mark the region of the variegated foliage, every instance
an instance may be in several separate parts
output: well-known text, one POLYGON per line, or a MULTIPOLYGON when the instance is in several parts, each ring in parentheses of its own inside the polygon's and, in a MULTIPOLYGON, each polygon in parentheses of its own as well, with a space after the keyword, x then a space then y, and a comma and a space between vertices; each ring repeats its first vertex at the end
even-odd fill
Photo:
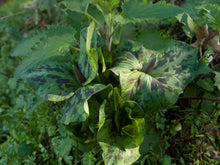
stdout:
MULTIPOLYGON (((82 146, 93 144, 98 145, 103 150, 102 154, 105 164, 132 164, 140 157, 139 148, 145 137, 145 114, 157 111, 171 107, 177 100, 179 95, 187 85, 194 79, 198 72, 197 49, 181 42, 175 41, 169 43, 163 53, 145 49, 141 43, 130 41, 125 41, 119 45, 115 45, 114 50, 110 51, 113 33, 104 37, 97 30, 96 24, 93 22, 87 27, 80 30, 80 42, 78 45, 74 36, 76 31, 69 26, 57 28, 49 28, 40 34, 29 38, 30 42, 27 48, 23 51, 15 52, 22 49, 28 42, 28 40, 23 42, 14 51, 14 56, 22 55, 26 57, 16 71, 15 77, 26 79, 30 82, 31 87, 35 93, 44 100, 55 101, 60 101, 67 100, 61 111, 63 114, 62 123, 71 129, 75 136, 82 146), (79 54, 75 51, 69 52, 71 46, 74 47, 79 45, 80 49, 79 54)), ((138 12, 134 15, 135 7, 143 9, 141 3, 131 1, 124 3, 124 16, 127 17, 122 24, 124 24, 128 18, 132 23, 136 18, 145 19, 144 15, 138 12)), ((78 1, 65 0, 63 3, 70 10, 79 14, 88 14, 87 10, 91 2, 90 0, 78 1)), ((104 15, 106 14, 107 27, 114 23, 110 21, 111 16, 108 12, 114 9, 119 2, 118 0, 112 0, 99 6, 101 1, 97 0, 96 9, 104 15)), ((165 14, 162 18, 166 18, 179 13, 179 9, 170 5, 165 5, 165 9, 160 11, 165 14), (168 13, 170 9, 174 9, 172 13, 168 13)), ((157 13, 146 12, 148 17, 158 18, 157 13)), ((150 10, 152 6, 161 9, 162 4, 154 5, 153 4, 145 8, 150 10)), ((118 18, 122 15, 117 15, 114 21, 118 23, 118 18)), ((112 26, 110 30, 105 32, 109 33, 114 32, 112 26)))

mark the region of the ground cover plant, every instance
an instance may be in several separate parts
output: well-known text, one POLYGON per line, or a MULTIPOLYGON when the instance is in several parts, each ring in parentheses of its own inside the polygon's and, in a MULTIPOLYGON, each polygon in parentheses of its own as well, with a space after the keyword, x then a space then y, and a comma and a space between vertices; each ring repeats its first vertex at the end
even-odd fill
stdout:
MULTIPOLYGON (((11 104, 2 110, 4 135, 2 138, 1 151, 9 156, 16 155, 14 162, 50 164, 54 163, 65 164, 175 164, 214 164, 219 163, 219 130, 220 102, 219 57, 220 49, 219 38, 220 34, 219 5, 218 0, 211 3, 204 1, 176 1, 168 2, 120 0, 71 0, 55 1, 34 1, 36 16, 42 20, 49 20, 48 24, 56 22, 35 32, 22 41, 10 52, 11 58, 18 58, 23 59, 15 70, 13 78, 4 77, 4 84, 18 91, 11 97, 20 97, 20 102, 27 102, 27 106, 23 103, 19 106, 11 104), (54 5, 61 11, 61 20, 55 20, 49 16, 54 9, 47 9, 54 5), (18 115, 17 120, 10 121, 12 114, 18 115), (7 148, 12 144, 16 147, 10 152, 7 148), (25 91, 25 95, 20 94, 20 88, 25 91), (18 127, 14 128, 15 123, 19 123, 18 127), (28 129, 23 133, 24 127, 28 129), (12 108, 18 108, 14 112, 12 108), (33 94, 27 93, 31 90, 33 94)), ((0 155, 2 163, 10 161, 8 156, 0 155)), ((36 19, 34 23, 43 26, 45 22, 36 19)), ((3 91, 4 95, 8 91, 3 91)))

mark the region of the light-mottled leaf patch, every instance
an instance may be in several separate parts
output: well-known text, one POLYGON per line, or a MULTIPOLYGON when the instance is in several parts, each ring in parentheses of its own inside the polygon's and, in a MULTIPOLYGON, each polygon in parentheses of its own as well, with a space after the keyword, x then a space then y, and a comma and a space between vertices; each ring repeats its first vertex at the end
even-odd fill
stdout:
POLYGON ((89 24, 91 25, 87 28, 85 28, 81 31, 80 38, 80 55, 78 61, 78 65, 79 69, 86 79, 86 82, 83 83, 83 85, 86 85, 92 81, 96 76, 98 72, 98 56, 97 41, 98 37, 96 32, 94 32, 94 24, 89 24))
POLYGON ((85 86, 78 89, 73 96, 65 105, 62 109, 62 111, 64 115, 62 119, 62 121, 64 124, 68 124, 72 122, 80 122, 84 121, 88 118, 89 114, 89 109, 88 102, 87 102, 90 97, 95 94, 109 87, 101 84, 95 84, 97 85, 89 86, 85 86))
POLYGON ((128 149, 121 149, 115 146, 112 146, 108 144, 101 142, 99 143, 103 151, 103 152, 102 156, 105 164, 108 165, 129 165, 133 163, 140 157, 139 148, 139 147, 128 149))

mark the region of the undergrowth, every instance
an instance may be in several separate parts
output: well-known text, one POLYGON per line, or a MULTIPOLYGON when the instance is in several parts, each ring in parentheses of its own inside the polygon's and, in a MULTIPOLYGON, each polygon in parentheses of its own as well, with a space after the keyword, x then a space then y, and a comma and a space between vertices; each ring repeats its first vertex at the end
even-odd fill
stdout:
POLYGON ((0 128, 0 164, 110 164, 161 164, 165 165, 186 164, 220 164, 220 97, 220 48, 219 44, 220 32, 220 14, 219 1, 195 0, 158 1, 142 0, 137 1, 115 0, 105 1, 99 0, 89 1, 52 0, 18 1, 10 0, 0 7, 0 66, 0 128))

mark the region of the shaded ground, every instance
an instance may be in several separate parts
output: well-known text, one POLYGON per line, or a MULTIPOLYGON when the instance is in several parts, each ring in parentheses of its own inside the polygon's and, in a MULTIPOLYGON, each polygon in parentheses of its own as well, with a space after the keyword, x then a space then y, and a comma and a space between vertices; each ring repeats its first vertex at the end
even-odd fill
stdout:
POLYGON ((0 6, 4 4, 4 3, 8 1, 6 0, 0 0, 0 6))

